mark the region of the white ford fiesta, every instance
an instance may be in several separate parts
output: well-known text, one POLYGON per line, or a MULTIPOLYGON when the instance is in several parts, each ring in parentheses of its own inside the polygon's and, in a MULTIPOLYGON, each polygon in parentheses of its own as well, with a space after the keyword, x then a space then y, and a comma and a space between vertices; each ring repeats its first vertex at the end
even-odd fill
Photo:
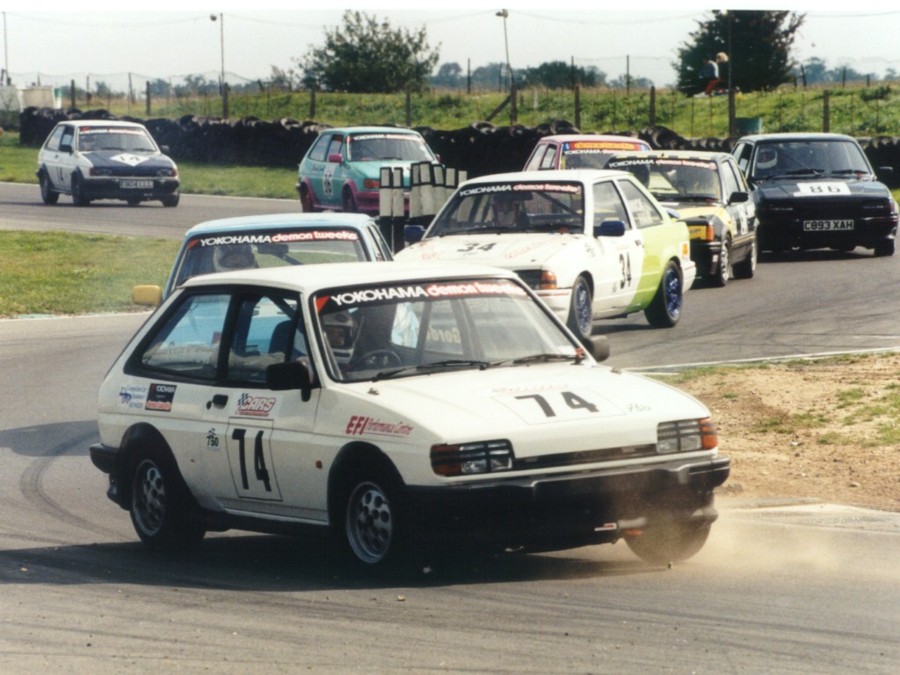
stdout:
POLYGON ((584 346, 513 272, 470 265, 360 262, 259 269, 194 277, 173 293, 136 334, 108 373, 99 393, 100 442, 89 448, 93 463, 109 476, 108 496, 129 513, 139 538, 151 546, 179 546, 229 528, 278 533, 320 531, 332 534, 350 561, 366 570, 466 546, 487 550, 545 551, 626 540, 637 556, 655 563, 683 560, 700 550, 716 517, 713 492, 729 474, 729 459, 718 455, 716 430, 707 409, 692 397, 658 382, 599 364, 606 354, 600 337, 584 346))

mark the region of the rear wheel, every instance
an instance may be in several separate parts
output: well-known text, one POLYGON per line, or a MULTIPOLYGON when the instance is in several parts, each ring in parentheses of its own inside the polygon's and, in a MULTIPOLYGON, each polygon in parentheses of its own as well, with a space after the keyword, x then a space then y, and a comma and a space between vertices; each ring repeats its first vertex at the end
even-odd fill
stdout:
POLYGON ((686 560, 701 550, 710 534, 711 523, 681 523, 667 520, 635 534, 626 535, 625 540, 630 549, 641 559, 652 564, 662 565, 686 560))
POLYGON ((306 213, 310 213, 314 211, 313 202, 311 194, 309 188, 302 186, 300 193, 300 200, 302 212, 306 213))
POLYGON ((52 184, 46 171, 41 171, 39 178, 41 198, 44 204, 49 205, 53 205, 57 203, 59 198, 59 193, 53 190, 52 184))
POLYGON ((651 326, 658 328, 666 328, 675 326, 680 318, 683 301, 683 282, 680 267, 671 259, 666 265, 656 294, 649 306, 645 310, 645 315, 651 326))
POLYGON ((735 278, 753 278, 758 260, 758 247, 755 239, 751 244, 751 249, 747 256, 740 262, 734 265, 733 269, 735 278))
POLYGON ((567 324, 574 334, 582 340, 590 338, 593 330, 592 297, 590 286, 584 276, 579 276, 574 283, 571 296, 569 313, 567 324))
POLYGON ((140 451, 132 472, 130 512, 132 523, 141 541, 152 547, 170 547, 199 541, 205 535, 205 530, 192 514, 191 498, 173 460, 164 453, 153 450, 140 451))

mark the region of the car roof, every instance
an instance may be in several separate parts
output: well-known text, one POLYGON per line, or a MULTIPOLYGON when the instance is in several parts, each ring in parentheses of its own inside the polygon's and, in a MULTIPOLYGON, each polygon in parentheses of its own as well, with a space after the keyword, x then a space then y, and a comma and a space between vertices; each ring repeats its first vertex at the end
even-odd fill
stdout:
POLYGON ((400 127, 382 126, 356 126, 354 127, 341 127, 325 129, 320 133, 329 133, 358 134, 382 133, 403 134, 413 135, 419 137, 422 135, 418 132, 412 129, 400 127))
POLYGON ((851 136, 843 134, 819 132, 784 132, 782 133, 758 134, 741 137, 739 141, 759 142, 780 141, 788 141, 795 140, 799 141, 822 140, 830 140, 851 141, 856 142, 856 139, 851 136))
POLYGON ((616 141, 627 140, 643 144, 649 145, 649 143, 637 137, 620 134, 559 134, 542 137, 538 142, 544 142, 589 141, 616 141))
POLYGON ((374 222, 370 215, 359 213, 286 213, 282 214, 267 214, 235 217, 205 221, 195 225, 186 232, 185 238, 201 235, 239 231, 243 232, 273 229, 307 229, 328 227, 339 228, 363 229, 374 222))
POLYGON ((470 179, 463 183, 460 187, 486 183, 503 182, 570 182, 592 183, 599 178, 631 177, 630 173, 618 170, 596 169, 556 169, 554 170, 539 170, 493 174, 470 179))
POLYGON ((497 268, 452 262, 391 261, 387 262, 357 262, 271 267, 210 274, 193 277, 185 282, 181 288, 227 284, 246 284, 295 290, 308 295, 324 288, 409 281, 415 282, 477 277, 501 279, 518 279, 514 272, 497 268))
POLYGON ((609 159, 611 161, 617 158, 649 157, 658 158, 685 159, 690 159, 704 161, 711 161, 715 160, 724 161, 734 157, 730 153, 717 151, 675 150, 651 150, 644 151, 617 152, 609 159))
POLYGON ((117 120, 66 120, 59 123, 62 124, 71 124, 80 127, 111 127, 134 128, 147 129, 144 125, 139 123, 117 120))

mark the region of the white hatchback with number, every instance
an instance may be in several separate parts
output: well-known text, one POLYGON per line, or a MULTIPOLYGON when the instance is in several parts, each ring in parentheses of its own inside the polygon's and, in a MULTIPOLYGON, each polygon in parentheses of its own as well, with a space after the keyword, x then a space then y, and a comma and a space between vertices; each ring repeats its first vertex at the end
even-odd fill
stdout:
POLYGON ((137 333, 110 370, 99 393, 100 442, 89 449, 94 464, 109 476, 108 496, 129 513, 139 538, 151 546, 180 546, 200 539, 207 531, 237 528, 265 532, 331 532, 351 561, 369 570, 447 547, 469 546, 490 550, 554 550, 624 539, 639 556, 655 563, 685 559, 702 548, 716 515, 712 492, 728 478, 729 460, 718 455, 716 430, 704 405, 672 387, 598 364, 606 351, 602 338, 593 339, 591 354, 514 273, 476 266, 362 262, 287 267, 197 276, 175 291, 137 333))

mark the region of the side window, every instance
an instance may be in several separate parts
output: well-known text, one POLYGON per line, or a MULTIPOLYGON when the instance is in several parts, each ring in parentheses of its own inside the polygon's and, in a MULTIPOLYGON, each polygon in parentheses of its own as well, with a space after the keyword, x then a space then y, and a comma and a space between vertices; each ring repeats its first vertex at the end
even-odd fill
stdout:
POLYGON ((155 333, 150 336, 144 348, 136 353, 131 362, 134 367, 182 377, 213 381, 216 376, 220 344, 230 301, 230 294, 224 293, 185 295, 163 323, 159 324, 155 333))
POLYGON ((625 198, 629 210, 633 217, 635 226, 640 229, 660 225, 665 222, 665 217, 659 210, 649 197, 639 190, 636 185, 626 180, 618 181, 625 198))
POLYGON ((556 168, 556 157, 560 146, 553 144, 548 144, 544 154, 540 161, 540 170, 550 170, 556 168))
POLYGON ((330 134, 326 134, 319 137, 316 141, 309 155, 310 159, 324 162, 327 158, 327 152, 330 142, 331 136, 330 134))
POLYGON ((61 140, 62 135, 66 127, 62 126, 57 126, 54 130, 48 140, 46 145, 46 149, 56 151, 58 151, 61 140))
POLYGON ((749 191, 742 176, 734 163, 730 161, 725 161, 722 167, 722 175, 724 182, 725 193, 722 198, 727 202, 733 192, 738 191, 749 191))
POLYGON ((63 128, 62 135, 60 139, 60 146, 67 144, 72 147, 74 147, 74 130, 72 126, 67 126, 63 128))
POLYGON ((750 159, 752 152, 752 146, 749 144, 743 143, 745 144, 739 144, 734 153, 737 159, 738 165, 741 171, 745 174, 749 171, 750 159))
POLYGON ((229 341, 226 381, 237 383, 250 383, 259 385, 265 383, 267 366, 289 360, 302 360, 309 366, 307 345, 302 323, 298 316, 298 303, 295 297, 285 297, 275 294, 248 294, 240 297, 235 314, 234 329, 229 341))
POLYGON ((341 154, 342 147, 343 143, 343 136, 337 135, 332 136, 330 143, 329 143, 327 155, 329 156, 333 154, 341 154))
POLYGON ((619 193, 615 188, 613 181, 607 181, 598 183, 593 186, 594 206, 593 225, 599 225, 608 220, 622 220, 628 227, 629 219, 624 204, 619 193))

